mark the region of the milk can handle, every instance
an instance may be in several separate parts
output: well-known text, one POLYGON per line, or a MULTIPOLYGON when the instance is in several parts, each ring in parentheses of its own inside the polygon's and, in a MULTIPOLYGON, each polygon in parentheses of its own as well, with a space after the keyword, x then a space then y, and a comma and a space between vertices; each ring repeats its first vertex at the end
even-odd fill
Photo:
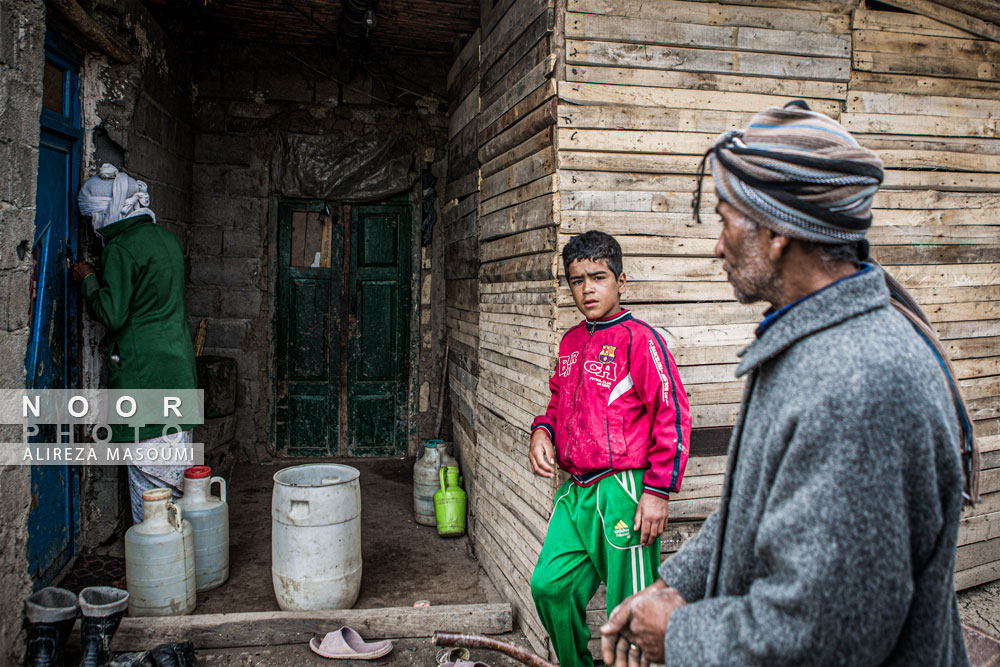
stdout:
POLYGON ((446 490, 447 486, 446 485, 446 480, 445 467, 441 467, 439 470, 439 475, 440 487, 443 494, 446 490))
POLYGON ((182 521, 183 521, 182 514, 182 510, 180 506, 172 502, 168 502, 166 507, 167 511, 168 524, 169 523, 174 526, 176 530, 181 531, 183 530, 182 521), (170 516, 172 510, 176 516, 175 522, 170 522, 170 516))
POLYGON ((226 482, 223 477, 215 476, 211 478, 209 485, 209 489, 211 492, 211 486, 216 483, 220 485, 219 495, 221 502, 226 503, 227 489, 226 482))

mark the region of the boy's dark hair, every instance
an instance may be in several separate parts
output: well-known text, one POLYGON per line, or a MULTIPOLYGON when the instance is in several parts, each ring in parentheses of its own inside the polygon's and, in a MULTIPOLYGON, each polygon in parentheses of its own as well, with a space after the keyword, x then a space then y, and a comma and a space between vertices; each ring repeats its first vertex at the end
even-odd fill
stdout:
POLYGON ((592 230, 573 237, 563 249, 562 255, 565 272, 568 278, 570 264, 574 261, 588 259, 594 261, 604 260, 617 279, 623 270, 622 250, 620 245, 614 237, 606 233, 592 230))

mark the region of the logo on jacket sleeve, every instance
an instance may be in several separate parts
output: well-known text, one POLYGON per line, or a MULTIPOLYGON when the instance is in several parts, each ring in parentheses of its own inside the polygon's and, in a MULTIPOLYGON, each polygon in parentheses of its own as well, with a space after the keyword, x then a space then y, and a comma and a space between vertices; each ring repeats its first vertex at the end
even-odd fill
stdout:
POLYGON ((614 528, 614 532, 615 536, 621 539, 628 539, 630 536, 630 528, 624 521, 620 519, 617 523, 614 528))
POLYGON ((670 391, 670 381, 664 367, 653 341, 649 340, 649 351, 661 381, 662 389, 662 401, 667 404, 670 391))
POLYGON ((611 362, 615 360, 616 347, 612 345, 604 345, 602 349, 598 358, 600 362, 606 364, 611 362))

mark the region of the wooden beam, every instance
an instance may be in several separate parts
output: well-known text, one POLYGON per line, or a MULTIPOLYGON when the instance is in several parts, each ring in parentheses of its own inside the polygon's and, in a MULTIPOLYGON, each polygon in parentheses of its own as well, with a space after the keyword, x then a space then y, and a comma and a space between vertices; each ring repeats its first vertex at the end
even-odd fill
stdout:
POLYGON ((976 35, 995 41, 1000 42, 1000 26, 988 22, 944 6, 930 0, 883 0, 886 4, 920 14, 976 35))
POLYGON ((134 56, 129 51, 120 45, 112 38, 104 30, 75 0, 48 0, 49 4, 55 8, 70 24, 78 30, 80 34, 99 48, 102 52, 121 63, 127 64, 133 62, 134 56))
POLYGON ((512 631, 512 610, 509 603, 494 604, 445 605, 422 608, 405 607, 283 612, 279 611, 189 615, 178 617, 124 617, 113 641, 113 650, 118 651, 145 650, 157 644, 169 642, 192 641, 196 649, 295 644, 305 644, 313 637, 320 637, 340 626, 351 626, 367 639, 429 637, 434 631, 455 631, 493 635, 512 631))

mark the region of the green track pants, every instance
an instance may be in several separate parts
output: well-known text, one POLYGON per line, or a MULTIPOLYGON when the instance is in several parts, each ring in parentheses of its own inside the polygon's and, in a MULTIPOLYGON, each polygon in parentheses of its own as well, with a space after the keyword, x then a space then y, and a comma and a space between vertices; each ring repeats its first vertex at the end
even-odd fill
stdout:
POLYGON ((624 599, 655 581, 660 560, 660 539, 647 548, 640 545, 640 533, 633 530, 637 503, 642 491, 643 470, 633 470, 611 475, 588 487, 582 487, 569 480, 557 491, 545 541, 531 579, 531 590, 538 614, 549 635, 555 652, 562 667, 593 667, 594 663, 588 645, 591 633, 586 621, 586 607, 603 580, 607 585, 606 605, 609 612, 624 599))

